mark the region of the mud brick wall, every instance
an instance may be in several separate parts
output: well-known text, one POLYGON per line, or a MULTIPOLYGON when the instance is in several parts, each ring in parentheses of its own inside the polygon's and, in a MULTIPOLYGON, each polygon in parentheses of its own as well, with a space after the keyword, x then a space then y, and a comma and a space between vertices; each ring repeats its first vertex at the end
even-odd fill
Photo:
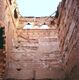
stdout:
MULTIPOLYGON (((4 48, 5 43, 2 42, 4 42, 2 38, 2 36, 5 36, 5 34, 3 34, 1 29, 3 28, 1 27, 5 27, 4 22, 5 17, 5 13, 4 8, 5 10, 4 1, 5 0, 0 0, 0 80, 4 80, 3 79, 5 72, 5 64, 6 60, 5 57, 6 59, 5 50, 5 46, 4 48)), ((5 32, 5 31, 4 30, 4 32, 5 32)))
POLYGON ((60 45, 62 57, 62 61, 63 67, 65 71, 68 75, 68 72, 71 78, 71 80, 77 80, 79 79, 78 75, 79 77, 79 67, 78 69, 79 63, 79 1, 77 0, 63 0, 61 4, 60 2, 59 9, 58 25, 59 37, 60 41, 60 45))
POLYGON ((5 57, 6 57, 4 49, 0 49, 0 80, 4 80, 3 79, 5 75, 4 76, 5 72, 5 65, 6 61, 5 57))
POLYGON ((0 27, 0 80, 3 80, 5 74, 5 70, 6 58, 5 45, 5 27, 0 27))
POLYGON ((4 5, 4 1, 2 0, 0 0, 0 24, 3 24, 4 22, 5 15, 4 8, 5 8, 4 5))
POLYGON ((0 45, 0 80, 3 80, 3 78, 5 78, 5 74, 6 74, 6 62, 8 61, 6 60, 6 55, 8 55, 10 52, 9 52, 10 46, 11 46, 11 39, 12 39, 12 37, 14 37, 14 33, 13 33, 13 30, 15 32, 15 28, 14 27, 16 27, 16 25, 19 25, 17 24, 18 23, 18 18, 17 21, 15 21, 16 19, 14 18, 14 12, 13 11, 15 9, 16 6, 16 2, 14 3, 15 0, 11 0, 12 4, 10 4, 10 2, 9 2, 10 0, 0 0, 0 29, 1 27, 4 27, 5 30, 4 30, 4 34, 2 35, 4 37, 5 40, 3 41, 4 43, 3 44, 4 47, 1 47, 2 46, 2 41, 1 41, 1 32, 0 32, 0 43, 1 45, 0 45))
POLYGON ((17 31, 17 40, 14 39, 13 41, 13 45, 11 51, 11 52, 8 57, 7 62, 7 74, 6 78, 10 78, 11 80, 11 78, 20 80, 22 79, 26 80, 24 79, 34 79, 32 78, 39 79, 59 79, 64 78, 64 72, 62 71, 61 62, 61 55, 59 53, 60 49, 59 48, 59 41, 57 35, 58 37, 57 30, 51 29, 41 30, 43 29, 34 29, 26 30, 20 29, 18 30, 17 31))
POLYGON ((47 25, 51 28, 53 27, 52 22, 54 19, 54 17, 44 16, 46 17, 32 17, 28 16, 30 17, 20 17, 19 22, 20 25, 18 26, 22 28, 23 27, 27 24, 29 23, 33 25, 34 26, 39 26, 39 27, 45 23, 47 25))

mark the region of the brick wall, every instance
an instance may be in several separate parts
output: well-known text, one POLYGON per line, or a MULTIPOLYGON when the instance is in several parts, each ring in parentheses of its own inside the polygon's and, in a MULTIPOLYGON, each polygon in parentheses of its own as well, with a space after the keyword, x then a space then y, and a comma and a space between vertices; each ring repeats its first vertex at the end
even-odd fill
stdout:
POLYGON ((52 23, 53 24, 54 17, 44 16, 46 17, 20 17, 19 22, 20 26, 19 24, 19 28, 21 28, 27 24, 29 23, 33 25, 34 26, 39 26, 39 27, 45 23, 45 24, 49 26, 49 28, 53 28, 53 27, 52 23))
POLYGON ((11 55, 12 44, 12 40, 17 36, 16 33, 16 29, 18 25, 18 20, 19 16, 17 11, 16 8, 17 10, 16 6, 17 8, 16 4, 16 0, 11 0, 11 3, 10 1, 9 3, 10 0, 6 0, 5 5, 6 5, 5 12, 6 16, 5 14, 5 27, 6 41, 6 66, 4 80, 6 78, 8 69, 7 70, 8 63, 8 59, 10 56, 8 55, 11 55))
POLYGON ((2 23, 3 25, 4 21, 5 14, 4 9, 4 1, 2 0, 0 0, 0 23, 2 23))
POLYGON ((67 75, 71 75, 69 76, 71 79, 72 80, 77 80, 79 79, 78 75, 79 76, 78 68, 79 64, 79 53, 78 55, 79 51, 79 1, 77 0, 63 0, 61 4, 60 2, 59 9, 58 25, 59 37, 60 41, 60 45, 62 57, 62 61, 63 67, 67 75), (73 71, 74 69, 74 73, 73 71))
POLYGON ((59 45, 57 30, 55 29, 49 29, 45 30, 39 29, 34 29, 28 30, 18 29, 17 31, 18 37, 17 35, 17 40, 15 39, 11 40, 13 41, 12 46, 13 44, 11 51, 11 52, 7 60, 8 66, 7 64, 7 69, 8 69, 6 78, 10 78, 11 80, 11 78, 20 80, 22 79, 26 80, 27 79, 34 79, 32 78, 39 79, 59 79, 64 78, 64 73, 61 66, 61 55, 59 54, 60 48, 59 50, 59 45))
POLYGON ((3 37, 5 37, 5 26, 4 22, 5 14, 4 7, 5 9, 4 2, 3 0, 0 0, 0 80, 3 80, 4 75, 5 71, 5 64, 6 60, 5 57, 6 59, 5 48, 5 41, 3 37))
MULTIPOLYGON (((4 27, 4 34, 2 36, 6 38, 5 39, 3 46, 5 47, 0 47, 0 76, 0 80, 4 80, 2 79, 6 77, 5 76, 7 69, 6 71, 7 67, 6 69, 7 57, 6 59, 7 56, 5 55, 7 55, 11 52, 9 51, 12 43, 11 44, 12 40, 11 40, 13 35, 13 38, 15 34, 12 33, 16 31, 15 29, 17 29, 13 27, 16 27, 18 24, 18 17, 16 20, 14 17, 14 10, 16 7, 16 3, 13 3, 17 0, 11 0, 12 5, 11 3, 10 5, 10 1, 9 3, 10 0, 0 0, 0 28, 3 27, 4 27)), ((1 37, 0 39, 0 46, 2 45, 1 42, 1 37)), ((0 38, 1 36, 1 32, 0 33, 0 38)))

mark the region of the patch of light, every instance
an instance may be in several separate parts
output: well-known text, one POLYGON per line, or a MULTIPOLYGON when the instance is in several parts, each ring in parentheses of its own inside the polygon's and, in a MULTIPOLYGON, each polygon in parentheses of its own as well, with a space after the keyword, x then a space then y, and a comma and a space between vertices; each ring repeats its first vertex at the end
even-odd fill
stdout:
POLYGON ((24 26, 23 29, 32 29, 34 27, 30 24, 29 26, 28 24, 24 26))
POLYGON ((47 25, 44 25, 40 26, 40 29, 49 29, 49 26, 47 25))
POLYGON ((34 26, 30 24, 29 26, 28 24, 24 26, 23 29, 49 29, 49 26, 44 24, 45 25, 38 26, 34 26))
POLYGON ((39 26, 33 26, 32 30, 33 29, 39 29, 39 26))

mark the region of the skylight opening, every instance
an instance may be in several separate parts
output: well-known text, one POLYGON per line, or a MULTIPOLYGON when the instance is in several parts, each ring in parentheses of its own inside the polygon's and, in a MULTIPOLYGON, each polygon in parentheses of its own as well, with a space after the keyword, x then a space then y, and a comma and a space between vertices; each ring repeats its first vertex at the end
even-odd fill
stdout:
MULTIPOLYGON (((51 16, 55 16, 57 18, 58 17, 57 8, 59 4, 61 1, 62 0, 49 0, 51 1, 47 0, 17 0, 18 7, 20 12, 20 15, 23 17, 32 17, 30 16, 35 17, 48 17, 46 20, 51 16)), ((34 25, 30 23, 26 24, 23 28, 24 29, 51 29, 49 28, 51 27, 46 24, 41 24, 40 26, 38 25, 34 25)), ((35 23, 34 20, 33 23, 35 23)), ((45 22, 47 21, 42 21, 45 22)))
MULTIPOLYGON (((62 1, 60 0, 17 0, 17 2, 19 9, 21 15, 24 16, 31 16, 38 17, 49 16, 57 10, 57 6, 60 4, 58 3, 62 1)), ((53 16, 56 14, 51 15, 53 16)))

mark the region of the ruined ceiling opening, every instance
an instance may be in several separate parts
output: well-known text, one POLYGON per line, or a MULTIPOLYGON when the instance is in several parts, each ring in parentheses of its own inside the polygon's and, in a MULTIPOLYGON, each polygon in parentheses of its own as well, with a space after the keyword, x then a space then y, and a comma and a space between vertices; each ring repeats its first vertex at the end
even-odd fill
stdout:
MULTIPOLYGON (((39 16, 40 17, 45 16, 49 16, 57 10, 57 5, 58 7, 59 2, 61 2, 61 0, 49 0, 51 1, 47 0, 23 0, 25 1, 21 0, 17 0, 17 2, 19 9, 21 15, 24 16, 31 16, 38 17, 39 16)), ((54 13, 54 15, 55 15, 55 14, 54 13)))
POLYGON ((54 0, 56 1, 52 0, 48 1, 50 0, 38 0, 40 1, 34 0, 23 0, 25 1, 21 0, 17 0, 17 2, 20 14, 22 17, 28 17, 28 18, 32 20, 30 21, 26 21, 26 22, 23 27, 23 29, 49 29, 50 25, 53 25, 54 23, 54 21, 52 21, 54 19, 52 18, 52 20, 51 19, 50 17, 52 17, 56 16, 54 17, 57 18, 58 17, 58 13, 57 8, 59 4, 61 1, 62 0, 54 0), (44 18, 45 19, 40 19, 40 18, 44 18), (27 24, 30 23, 30 25, 27 24))

